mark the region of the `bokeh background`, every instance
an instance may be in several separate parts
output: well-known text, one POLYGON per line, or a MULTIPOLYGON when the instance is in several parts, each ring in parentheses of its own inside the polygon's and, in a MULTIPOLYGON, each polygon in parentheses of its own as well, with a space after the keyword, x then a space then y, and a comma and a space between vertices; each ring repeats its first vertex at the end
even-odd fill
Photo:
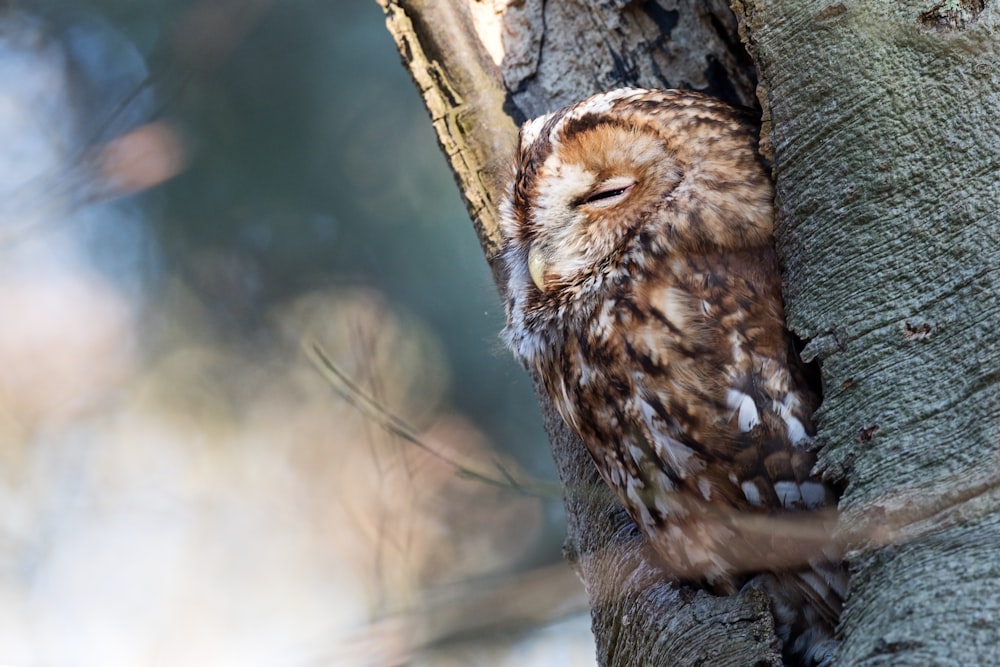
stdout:
POLYGON ((593 665, 583 592, 560 557, 563 518, 550 457, 526 376, 499 343, 503 311, 456 187, 374 0, 80 0, 0 2, 0 664, 24 667, 91 665, 593 665), (305 353, 315 342, 350 383, 348 387, 305 353))

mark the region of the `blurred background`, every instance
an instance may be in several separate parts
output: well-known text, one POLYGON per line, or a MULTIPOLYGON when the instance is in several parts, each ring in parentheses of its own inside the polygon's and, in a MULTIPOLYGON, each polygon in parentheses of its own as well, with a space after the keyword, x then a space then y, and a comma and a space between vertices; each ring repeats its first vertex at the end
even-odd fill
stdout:
POLYGON ((582 590, 561 558, 562 509, 545 438, 526 376, 498 341, 503 312, 472 229, 416 91, 405 73, 374 0, 112 0, 0 1, 0 664, 16 667, 94 665, 586 665, 595 662, 582 590), (315 343, 330 360, 326 368, 306 352, 315 343))

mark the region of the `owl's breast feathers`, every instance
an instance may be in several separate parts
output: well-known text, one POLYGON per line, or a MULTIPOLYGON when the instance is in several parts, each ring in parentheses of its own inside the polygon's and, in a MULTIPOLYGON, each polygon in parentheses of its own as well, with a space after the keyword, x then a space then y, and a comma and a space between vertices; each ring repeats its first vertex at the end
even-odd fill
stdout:
POLYGON ((828 505, 836 500, 831 490, 811 473, 816 459, 810 449, 813 429, 810 417, 817 400, 807 384, 783 321, 778 273, 773 251, 756 249, 751 252, 731 252, 667 259, 640 275, 619 277, 588 318, 593 326, 564 331, 562 348, 540 360, 540 374, 561 415, 586 445, 601 472, 651 540, 668 567, 684 578, 706 579, 723 587, 733 574, 772 567, 786 557, 794 537, 761 532, 747 516, 828 505))

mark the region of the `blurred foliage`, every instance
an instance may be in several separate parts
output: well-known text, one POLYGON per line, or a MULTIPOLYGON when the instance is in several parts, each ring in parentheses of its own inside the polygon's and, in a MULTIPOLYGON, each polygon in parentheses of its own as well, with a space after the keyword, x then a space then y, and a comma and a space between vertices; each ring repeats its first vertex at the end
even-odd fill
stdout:
MULTIPOLYGON (((503 311, 470 224, 416 92, 401 66, 376 4, 367 0, 40 0, 0 4, 0 259, 0 311, 7 314, 0 336, 0 537, 7 547, 0 561, 0 660, 24 664, 147 664, 147 658, 194 664, 402 664, 433 643, 423 665, 463 661, 445 646, 452 633, 473 641, 482 664, 518 664, 518 650, 545 664, 562 631, 529 647, 484 635, 499 625, 523 633, 525 621, 580 609, 579 586, 564 565, 529 576, 526 570, 559 560, 561 501, 551 493, 536 497, 458 475, 454 466, 393 436, 341 399, 301 353, 302 340, 317 340, 346 373, 441 454, 482 467, 551 477, 551 461, 527 379, 498 341, 503 311), (429 602, 428 590, 458 590, 429 602), (524 610, 529 588, 539 609, 524 610), (492 588, 467 582, 498 577, 492 588), (480 592, 472 612, 465 599, 480 592)), ((567 665, 591 650, 574 623, 567 665)))
MULTIPOLYGON (((145 0, 94 0, 90 5, 74 0, 53 0, 39 4, 61 38, 74 31, 78 57, 91 44, 81 44, 76 26, 103 16, 137 49, 148 63, 148 80, 135 93, 155 93, 154 113, 178 125, 193 154, 185 172, 144 198, 158 207, 147 223, 158 238, 167 274, 179 277, 212 307, 211 322, 236 343, 253 342, 272 307, 297 294, 333 285, 374 287, 388 298, 392 308, 427 322, 440 341, 450 376, 447 401, 482 424, 501 448, 511 451, 534 472, 551 475, 552 467, 527 379, 498 340, 504 314, 471 226, 414 86, 401 66, 377 5, 367 0, 145 0)), ((85 132, 94 139, 110 121, 106 86, 97 92, 102 107, 85 132)), ((88 58, 86 76, 97 77, 124 57, 120 48, 100 63, 88 58)))
POLYGON ((441 342, 451 378, 447 400, 484 426, 500 446, 511 451, 533 471, 550 475, 552 468, 528 382, 497 340, 503 321, 502 308, 465 211, 418 96, 384 27, 380 9, 369 0, 287 0, 274 3, 256 0, 202 2, 103 0, 97 6, 143 50, 161 94, 162 114, 179 122, 195 150, 189 169, 163 189, 164 212, 157 229, 170 266, 213 303, 215 324, 247 338, 273 305, 299 292, 335 284, 375 286, 395 307, 427 322, 441 342))

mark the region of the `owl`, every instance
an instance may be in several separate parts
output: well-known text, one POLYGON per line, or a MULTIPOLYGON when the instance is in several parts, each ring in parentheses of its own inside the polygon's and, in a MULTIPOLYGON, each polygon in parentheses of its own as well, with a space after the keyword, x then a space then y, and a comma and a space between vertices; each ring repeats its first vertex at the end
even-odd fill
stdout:
POLYGON ((837 490, 814 473, 812 414, 819 401, 785 325, 780 278, 773 240, 773 186, 766 166, 757 151, 757 124, 750 114, 710 97, 687 91, 618 89, 525 123, 501 217, 507 317, 504 339, 523 364, 538 375, 564 422, 583 442, 601 474, 650 543, 663 568, 674 577, 729 595, 751 581, 770 596, 779 637, 791 664, 822 665, 832 660, 834 631, 848 579, 835 555, 803 551, 796 529, 814 511, 836 506, 837 490), (761 517, 789 518, 787 531, 761 531, 761 517))

